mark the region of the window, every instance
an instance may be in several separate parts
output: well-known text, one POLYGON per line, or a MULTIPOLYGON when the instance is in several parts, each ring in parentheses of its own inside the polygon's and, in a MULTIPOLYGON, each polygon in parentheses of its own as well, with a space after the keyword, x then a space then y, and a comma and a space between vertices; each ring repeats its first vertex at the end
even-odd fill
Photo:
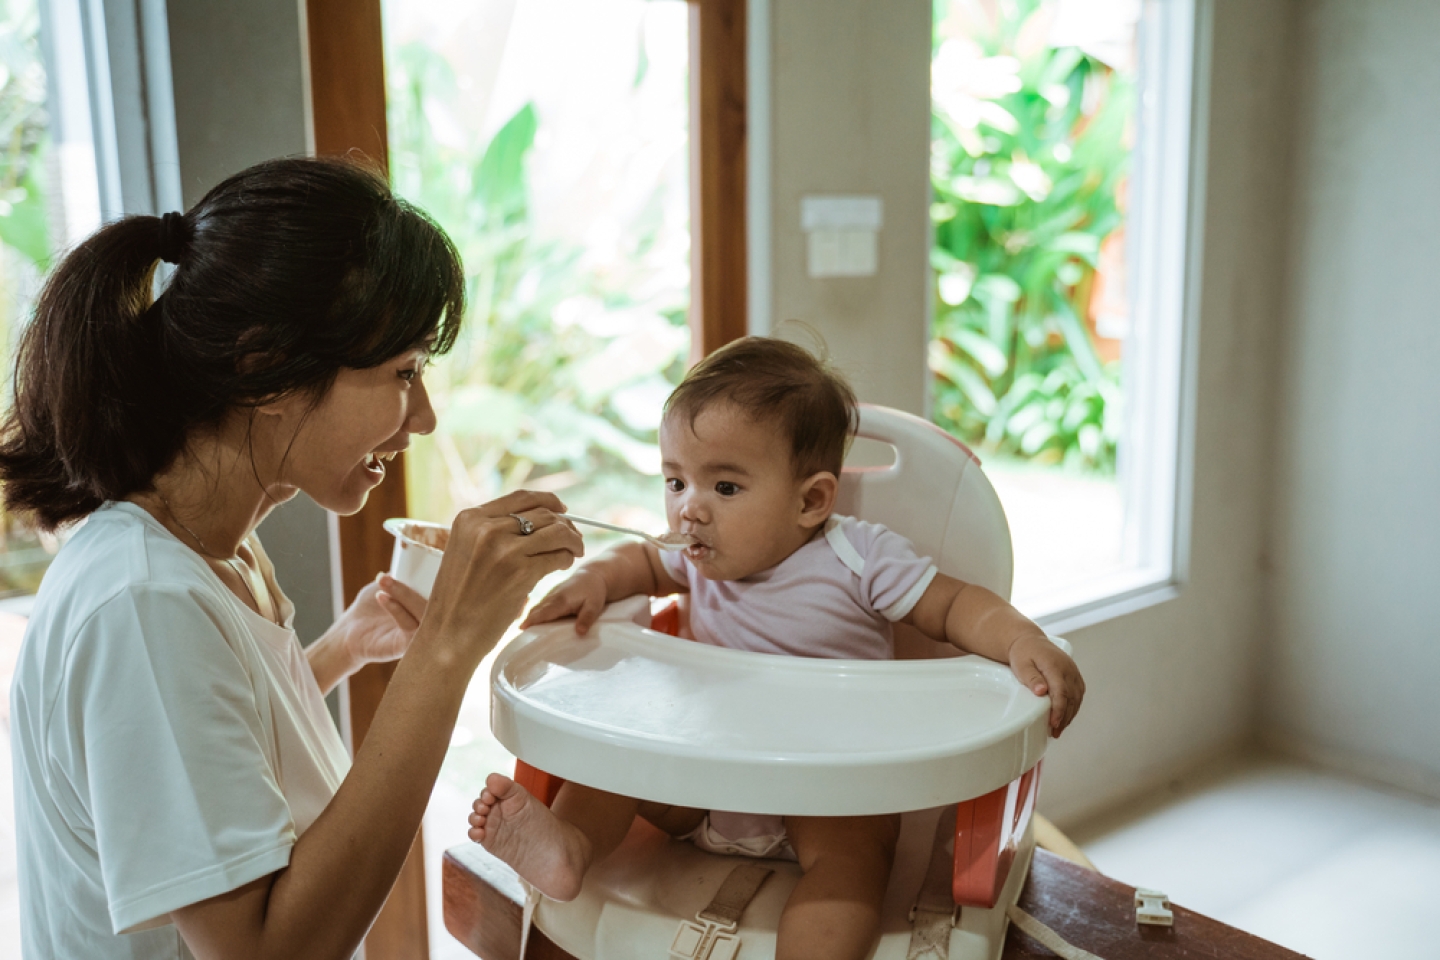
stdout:
POLYGON ((930 356, 933 419, 978 450, 1008 512, 1016 545, 1015 603, 1051 630, 1069 629, 1169 596, 1184 573, 1188 417, 1187 284, 1198 249, 1188 217, 1199 190, 1192 176, 1192 80, 1197 22, 1195 4, 1179 0, 1030 0, 982 6, 938 0, 935 9, 932 146, 934 315, 930 356))

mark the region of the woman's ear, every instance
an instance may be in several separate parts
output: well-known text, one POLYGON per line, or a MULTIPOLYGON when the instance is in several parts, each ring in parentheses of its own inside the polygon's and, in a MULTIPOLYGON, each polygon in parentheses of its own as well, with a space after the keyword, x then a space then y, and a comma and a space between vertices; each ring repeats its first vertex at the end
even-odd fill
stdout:
POLYGON ((838 479, 833 473, 823 471, 812 475, 803 482, 801 488, 801 506, 800 523, 802 527, 811 528, 818 526, 826 521, 832 513, 838 493, 838 479))

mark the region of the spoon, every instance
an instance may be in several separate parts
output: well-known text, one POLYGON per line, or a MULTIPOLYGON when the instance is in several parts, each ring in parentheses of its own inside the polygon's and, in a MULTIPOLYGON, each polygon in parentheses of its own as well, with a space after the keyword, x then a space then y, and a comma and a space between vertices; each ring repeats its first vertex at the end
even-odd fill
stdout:
POLYGON ((573 522, 608 530, 637 537, 653 544, 661 550, 674 551, 683 550, 697 542, 693 535, 669 531, 657 537, 641 531, 596 520, 568 514, 559 515, 573 522))

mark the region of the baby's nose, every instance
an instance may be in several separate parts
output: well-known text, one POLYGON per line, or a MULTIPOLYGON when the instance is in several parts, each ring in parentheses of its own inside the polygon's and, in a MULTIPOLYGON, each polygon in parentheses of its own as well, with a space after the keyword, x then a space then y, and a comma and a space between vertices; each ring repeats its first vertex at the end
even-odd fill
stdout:
POLYGON ((702 500, 691 491, 687 490, 680 499, 679 510, 681 518, 688 521, 699 521, 703 513, 702 500))

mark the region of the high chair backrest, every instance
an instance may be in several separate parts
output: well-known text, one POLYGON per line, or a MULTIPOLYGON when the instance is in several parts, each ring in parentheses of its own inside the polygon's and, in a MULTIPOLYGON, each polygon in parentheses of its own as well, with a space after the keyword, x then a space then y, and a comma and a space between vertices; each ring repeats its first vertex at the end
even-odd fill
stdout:
POLYGON ((861 404, 858 436, 890 445, 895 450, 895 461, 887 467, 847 467, 842 474, 836 513, 882 524, 911 539, 920 555, 929 555, 944 574, 985 587, 1008 600, 1013 580, 1013 557, 1010 533, 1001 502, 971 451, 938 427, 915 416, 891 408, 861 404))

